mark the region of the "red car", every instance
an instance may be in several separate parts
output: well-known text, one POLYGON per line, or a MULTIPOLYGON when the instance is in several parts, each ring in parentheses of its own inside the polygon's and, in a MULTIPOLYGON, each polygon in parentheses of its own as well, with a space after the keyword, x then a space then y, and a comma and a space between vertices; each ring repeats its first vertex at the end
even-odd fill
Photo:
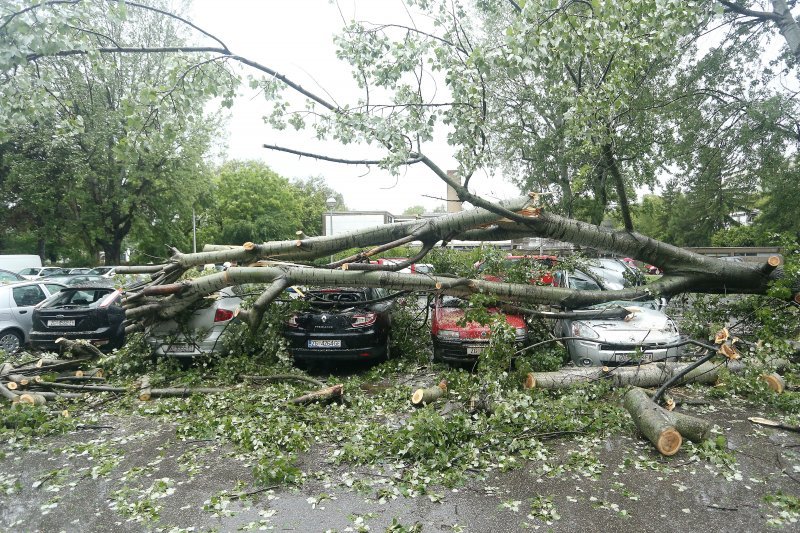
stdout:
MULTIPOLYGON (((450 296, 444 296, 435 298, 431 322, 434 360, 452 363, 465 363, 474 364, 489 343, 490 331, 490 326, 472 322, 464 324, 466 301, 450 296)), ((515 328, 516 337, 515 344, 518 348, 524 346, 528 341, 528 327, 523 317, 518 315, 506 314, 505 317, 508 324, 515 328)), ((489 309, 490 312, 501 313, 496 309, 489 309)))

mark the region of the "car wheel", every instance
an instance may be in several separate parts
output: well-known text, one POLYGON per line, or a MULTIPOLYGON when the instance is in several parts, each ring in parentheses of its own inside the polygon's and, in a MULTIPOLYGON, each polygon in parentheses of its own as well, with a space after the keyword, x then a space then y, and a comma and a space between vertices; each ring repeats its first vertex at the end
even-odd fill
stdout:
POLYGON ((23 337, 18 333, 12 330, 8 330, 0 333, 0 349, 10 355, 15 353, 22 347, 23 341, 23 337))
POLYGON ((434 347, 433 350, 433 362, 438 363, 443 362, 440 351, 438 348, 434 347))
POLYGON ((391 336, 387 334, 386 346, 386 350, 384 359, 387 361, 391 359, 392 358, 391 341, 391 336))

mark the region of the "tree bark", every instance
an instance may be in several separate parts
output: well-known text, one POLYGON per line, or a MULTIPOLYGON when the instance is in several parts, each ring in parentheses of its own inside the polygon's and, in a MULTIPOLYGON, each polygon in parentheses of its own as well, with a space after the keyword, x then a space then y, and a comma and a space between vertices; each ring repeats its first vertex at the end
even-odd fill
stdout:
POLYGON ((633 388, 625 395, 624 402, 625 408, 630 414, 637 428, 655 447, 662 455, 671 456, 678 452, 682 443, 682 436, 675 427, 673 422, 669 416, 669 412, 652 402, 645 392, 638 388, 633 388))
POLYGON ((709 438, 711 434, 712 424, 709 422, 700 418, 673 411, 668 411, 671 420, 681 436, 696 443, 699 443, 709 438))
POLYGON ((150 381, 149 376, 144 375, 139 379, 138 386, 138 399, 141 401, 149 401, 152 396, 152 391, 150 385, 150 381))
POLYGON ((18 401, 18 394, 8 389, 4 384, 0 383, 0 395, 4 398, 9 401, 14 402, 18 401))
POLYGON ((149 389, 150 394, 148 399, 170 397, 188 397, 195 394, 217 394, 227 392, 231 389, 225 388, 203 387, 184 388, 149 389))
MULTIPOLYGON (((602 380, 607 380, 614 387, 634 386, 645 388, 650 388, 660 386, 690 364, 685 363, 661 362, 627 367, 619 367, 612 369, 606 367, 598 368, 567 368, 554 372, 531 373, 526 377, 524 385, 527 388, 560 389, 569 388, 578 384, 602 380)), ((716 383, 721 371, 726 370, 733 373, 741 372, 745 366, 739 361, 728 361, 722 364, 707 362, 689 373, 677 385, 693 383, 709 384, 716 383)))
POLYGON ((412 395, 411 400, 412 405, 419 407, 434 402, 441 397, 447 392, 447 381, 442 380, 438 385, 426 388, 417 389, 412 395))
POLYGON ((64 353, 74 356, 81 357, 81 356, 95 358, 99 358, 103 356, 103 353, 96 347, 91 344, 87 341, 76 341, 61 337, 54 342, 59 345, 64 353))
POLYGON ((781 18, 776 23, 780 32, 786 41, 788 47, 794 56, 796 61, 800 62, 800 25, 793 16, 786 0, 771 0, 773 11, 781 18))
POLYGON ((338 384, 333 386, 314 391, 299 397, 288 400, 288 404, 303 405, 316 402, 326 402, 341 399, 343 394, 343 384, 338 384))

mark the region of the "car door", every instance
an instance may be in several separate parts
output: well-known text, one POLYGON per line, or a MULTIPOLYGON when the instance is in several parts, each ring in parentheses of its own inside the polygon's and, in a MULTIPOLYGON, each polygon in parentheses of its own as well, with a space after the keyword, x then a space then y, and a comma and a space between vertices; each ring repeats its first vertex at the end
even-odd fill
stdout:
POLYGON ((15 320, 26 336, 26 341, 32 325, 32 320, 33 308, 47 297, 45 291, 37 284, 26 285, 11 287, 10 304, 12 314, 15 320))

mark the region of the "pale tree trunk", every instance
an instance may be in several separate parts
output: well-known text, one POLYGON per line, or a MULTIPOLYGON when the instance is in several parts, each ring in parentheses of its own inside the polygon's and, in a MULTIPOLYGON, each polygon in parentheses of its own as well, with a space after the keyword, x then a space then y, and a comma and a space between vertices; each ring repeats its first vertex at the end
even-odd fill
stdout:
POLYGON ((781 18, 776 21, 779 30, 786 41, 787 45, 797 61, 800 62, 800 25, 797 20, 793 17, 789 7, 785 0, 772 0, 773 12, 781 18))

